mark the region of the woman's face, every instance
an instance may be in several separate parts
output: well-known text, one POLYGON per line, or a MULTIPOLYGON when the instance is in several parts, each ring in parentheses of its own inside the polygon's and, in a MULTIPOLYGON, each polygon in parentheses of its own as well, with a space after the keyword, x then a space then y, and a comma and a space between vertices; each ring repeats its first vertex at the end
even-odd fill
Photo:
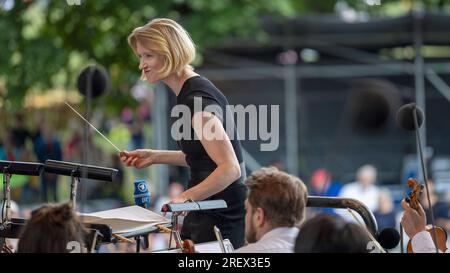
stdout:
POLYGON ((162 68, 164 64, 164 60, 163 56, 143 47, 138 41, 137 43, 137 51, 139 59, 139 69, 145 73, 146 78, 149 83, 155 83, 162 79, 157 72, 162 68))

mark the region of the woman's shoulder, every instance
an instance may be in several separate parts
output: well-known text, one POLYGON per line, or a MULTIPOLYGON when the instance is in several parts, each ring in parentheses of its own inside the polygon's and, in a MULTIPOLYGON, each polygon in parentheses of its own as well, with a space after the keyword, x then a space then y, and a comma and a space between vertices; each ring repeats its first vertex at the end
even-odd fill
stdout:
POLYGON ((216 86, 209 80, 205 77, 201 75, 196 75, 186 80, 185 88, 193 92, 203 91, 218 90, 216 86))
POLYGON ((199 97, 213 99, 217 99, 223 95, 219 89, 206 78, 202 76, 198 75, 188 79, 184 85, 181 92, 179 97, 178 95, 178 101, 182 101, 191 100, 195 97, 199 97))

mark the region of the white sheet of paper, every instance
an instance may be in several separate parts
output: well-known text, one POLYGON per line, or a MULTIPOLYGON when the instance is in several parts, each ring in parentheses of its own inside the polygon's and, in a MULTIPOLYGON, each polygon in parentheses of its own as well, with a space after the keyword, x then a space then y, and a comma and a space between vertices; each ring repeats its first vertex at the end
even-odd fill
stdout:
POLYGON ((144 208, 135 205, 131 206, 114 209, 91 213, 78 213, 84 223, 106 224, 111 226, 113 233, 123 233, 136 231, 150 227, 159 224, 166 224, 170 222, 164 217, 154 212, 144 208))

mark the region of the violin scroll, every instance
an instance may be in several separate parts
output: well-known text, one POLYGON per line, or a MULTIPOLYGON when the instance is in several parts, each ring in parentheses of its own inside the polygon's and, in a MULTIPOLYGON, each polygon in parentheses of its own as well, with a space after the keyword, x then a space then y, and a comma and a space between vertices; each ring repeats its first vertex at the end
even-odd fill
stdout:
MULTIPOLYGON (((420 196, 423 191, 424 186, 417 180, 413 178, 409 178, 407 183, 411 191, 405 201, 408 202, 410 207, 419 212, 420 200, 420 196)), ((439 227, 434 227, 431 225, 427 225, 425 228, 426 231, 429 232, 433 240, 437 246, 440 251, 445 252, 447 249, 446 243, 447 239, 447 233, 443 228, 439 227)), ((407 246, 408 253, 413 253, 412 244, 410 239, 407 246)))
POLYGON ((181 247, 182 253, 195 253, 195 246, 192 240, 187 239, 185 240, 184 240, 181 247))

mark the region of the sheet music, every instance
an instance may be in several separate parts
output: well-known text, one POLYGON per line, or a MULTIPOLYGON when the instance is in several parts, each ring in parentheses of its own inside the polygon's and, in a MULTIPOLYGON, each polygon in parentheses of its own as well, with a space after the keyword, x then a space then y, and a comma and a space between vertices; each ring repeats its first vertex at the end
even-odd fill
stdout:
POLYGON ((114 209, 91 213, 78 213, 84 223, 106 224, 111 226, 113 233, 117 234, 137 231, 154 226, 158 224, 166 224, 171 223, 166 218, 154 212, 144 208, 135 205, 114 209))

